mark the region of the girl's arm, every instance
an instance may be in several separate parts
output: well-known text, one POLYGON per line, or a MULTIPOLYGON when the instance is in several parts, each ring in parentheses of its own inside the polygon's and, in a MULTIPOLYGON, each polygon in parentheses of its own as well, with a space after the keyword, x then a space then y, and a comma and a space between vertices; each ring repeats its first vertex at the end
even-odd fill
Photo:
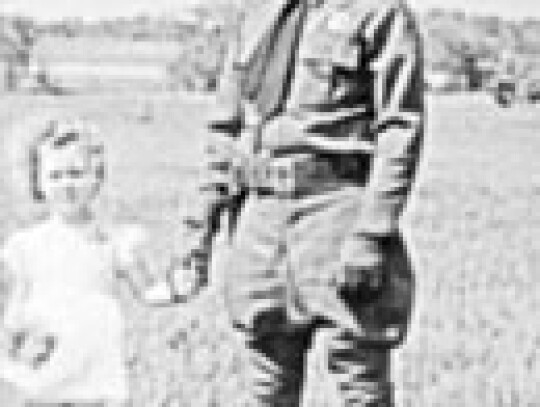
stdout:
POLYGON ((117 282, 121 281, 127 285, 133 297, 147 305, 159 305, 170 304, 174 302, 173 287, 167 280, 168 270, 156 271, 161 265, 155 265, 148 253, 148 248, 151 238, 146 230, 141 225, 130 225, 121 227, 116 236, 115 255, 115 277, 117 282), (158 279, 157 275, 162 275, 164 278, 158 279))
MULTIPOLYGON (((25 317, 24 308, 27 303, 32 284, 31 278, 25 271, 24 260, 26 256, 24 243, 17 235, 5 244, 0 252, 0 272, 9 278, 9 292, 2 317, 0 321, 0 378, 14 385, 29 395, 37 394, 47 388, 61 382, 85 363, 86 353, 79 350, 78 338, 65 338, 69 335, 62 335, 62 346, 58 347, 49 343, 51 339, 57 341, 53 336, 41 330, 25 317)), ((77 318, 73 318, 70 327, 77 323, 77 318)))
POLYGON ((39 376, 34 373, 32 367, 37 367, 40 362, 39 358, 45 358, 44 361, 49 358, 50 354, 45 342, 35 336, 36 333, 25 318, 21 309, 28 299, 28 295, 31 288, 31 282, 24 273, 23 261, 24 257, 21 246, 16 244, 17 239, 12 239, 5 244, 0 252, 0 269, 5 287, 4 292, 3 310, 0 320, 0 377, 18 387, 24 388, 28 386, 32 389, 44 382, 39 376))
MULTIPOLYGON (((8 329, 17 323, 17 317, 19 314, 19 309, 27 297, 30 286, 29 282, 23 280, 20 276, 8 275, 9 280, 7 294, 3 306, 3 313, 1 321, 1 326, 8 329)), ((14 272, 8 271, 10 275, 14 272)))
POLYGON ((117 281, 121 281, 127 284, 133 297, 147 305, 157 306, 170 305, 187 301, 196 290, 198 283, 195 274, 186 269, 179 258, 173 256, 166 261, 155 265, 150 256, 145 255, 151 238, 145 229, 137 225, 131 225, 122 227, 116 238, 115 263, 115 276, 117 281))
POLYGON ((14 347, 14 338, 15 330, 19 328, 23 321, 21 321, 21 308, 26 300, 30 289, 30 283, 23 273, 23 263, 24 255, 21 251, 16 239, 12 238, 5 243, 0 252, 0 271, 3 281, 3 297, 0 322, 0 353, 5 351, 12 352, 17 351, 14 347))
POLYGON ((0 353, 4 356, 9 356, 17 359, 21 359, 25 357, 27 340, 26 332, 22 331, 25 327, 25 322, 21 317, 20 308, 26 300, 30 287, 29 283, 20 279, 11 278, 9 293, 2 318, 0 322, 0 353))
POLYGON ((139 225, 128 225, 120 228, 115 232, 113 244, 114 248, 114 274, 115 282, 123 282, 127 284, 133 296, 138 299, 142 299, 142 293, 151 280, 151 275, 148 262, 145 259, 143 253, 144 247, 148 242, 148 238, 147 233, 143 227, 139 225))

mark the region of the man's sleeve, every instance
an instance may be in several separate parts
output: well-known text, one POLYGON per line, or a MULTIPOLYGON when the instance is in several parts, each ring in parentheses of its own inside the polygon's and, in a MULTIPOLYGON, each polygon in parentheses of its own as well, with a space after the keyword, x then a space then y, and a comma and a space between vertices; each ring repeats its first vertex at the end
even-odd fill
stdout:
POLYGON ((370 14, 363 27, 363 35, 370 67, 373 73, 373 93, 374 115, 371 131, 374 136, 375 146, 371 173, 362 202, 361 215, 355 229, 355 233, 377 237, 385 237, 397 231, 399 217, 405 205, 416 173, 422 145, 424 125, 423 76, 423 63, 421 39, 412 12, 399 0, 370 14))
POLYGON ((231 50, 222 75, 212 112, 208 113, 208 134, 203 146, 202 157, 197 168, 197 175, 196 189, 192 199, 186 201, 187 205, 182 209, 183 235, 183 244, 189 255, 207 260, 210 256, 212 241, 220 229, 220 221, 225 210, 229 207, 234 196, 237 192, 232 181, 232 163, 234 159, 236 139, 242 127, 243 115, 240 104, 239 91, 239 76, 234 66, 234 50, 231 50))
POLYGON ((423 61, 421 38, 414 17, 402 0, 385 0, 369 12, 350 20, 349 38, 342 53, 335 47, 336 55, 331 56, 333 67, 341 69, 344 80, 334 90, 327 104, 319 103, 315 109, 294 112, 276 121, 275 131, 283 140, 281 148, 285 149, 295 145, 309 146, 326 151, 341 152, 362 151, 372 156, 372 168, 361 203, 361 214, 354 230, 359 234, 378 236, 387 236, 397 230, 399 217, 405 205, 415 177, 423 140, 424 122, 423 61), (333 133, 349 133, 352 137, 344 139, 332 137, 333 133))

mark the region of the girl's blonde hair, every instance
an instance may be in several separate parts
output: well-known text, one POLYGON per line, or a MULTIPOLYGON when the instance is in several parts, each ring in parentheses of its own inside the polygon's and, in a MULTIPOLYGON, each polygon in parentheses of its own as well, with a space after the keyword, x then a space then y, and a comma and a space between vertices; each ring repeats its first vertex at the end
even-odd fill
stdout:
POLYGON ((76 145, 81 147, 85 151, 89 158, 91 167, 95 177, 99 181, 98 188, 102 184, 105 178, 105 153, 103 143, 97 140, 98 130, 94 125, 76 118, 71 118, 67 119, 49 119, 30 143, 28 150, 30 187, 32 198, 36 201, 42 201, 46 198, 40 183, 40 176, 42 156, 44 149, 58 150, 76 145))

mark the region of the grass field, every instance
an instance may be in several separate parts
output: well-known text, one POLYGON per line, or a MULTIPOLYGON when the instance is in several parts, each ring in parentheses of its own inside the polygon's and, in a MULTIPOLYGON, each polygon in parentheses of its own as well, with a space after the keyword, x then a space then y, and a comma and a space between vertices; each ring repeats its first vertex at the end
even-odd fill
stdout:
MULTIPOLYGON (((539 282, 540 254, 540 163, 540 109, 532 106, 520 106, 501 111, 480 95, 439 96, 429 99, 429 121, 426 154, 421 178, 412 204, 403 221, 413 246, 417 267, 418 295, 417 310, 409 341, 396 356, 395 373, 396 383, 403 406, 540 406, 540 326, 536 319, 540 312, 539 282)), ((42 96, 8 96, 0 100, 0 131, 3 148, 0 158, 0 239, 36 211, 10 183, 9 153, 13 142, 6 130, 10 124, 25 118, 29 113, 58 106, 77 111, 99 123, 107 140, 110 159, 110 182, 105 192, 103 205, 116 220, 141 222, 162 238, 154 249, 154 256, 170 251, 177 208, 193 187, 201 144, 206 134, 203 127, 205 112, 211 108, 206 99, 167 94, 151 96, 155 114, 154 121, 142 122, 138 115, 140 99, 130 94, 94 96, 69 96, 57 98, 42 96)), ((244 374, 241 356, 230 333, 217 288, 188 306, 175 309, 149 310, 125 300, 129 322, 130 364, 134 406, 226 406, 241 392, 244 374)), ((308 386, 309 406, 333 406, 332 389, 314 352, 309 373, 316 385, 308 386)), ((11 395, 3 391, 0 406, 17 405, 11 395)), ((215 269, 214 288, 219 286, 220 269, 215 269)))

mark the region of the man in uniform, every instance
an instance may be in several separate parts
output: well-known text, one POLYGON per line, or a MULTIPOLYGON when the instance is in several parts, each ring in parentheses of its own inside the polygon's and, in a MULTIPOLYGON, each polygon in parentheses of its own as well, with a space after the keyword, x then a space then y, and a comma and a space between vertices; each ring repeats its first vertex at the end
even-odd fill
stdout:
POLYGON ((306 354, 322 329, 329 335, 326 344, 328 369, 338 385, 338 393, 346 406, 393 406, 393 393, 390 375, 390 353, 404 341, 410 318, 414 286, 412 270, 399 225, 415 176, 422 145, 424 114, 421 42, 414 17, 402 0, 358 0, 350 2, 350 7, 338 13, 335 0, 272 0, 258 3, 258 9, 247 16, 221 82, 217 112, 222 116, 211 118, 212 137, 207 148, 206 174, 199 191, 200 202, 183 218, 191 239, 185 265, 197 268, 205 281, 213 248, 213 238, 220 229, 222 213, 232 213, 227 263, 219 266, 224 278, 226 299, 234 327, 244 342, 250 366, 248 399, 242 406, 299 406, 305 374, 306 354))

